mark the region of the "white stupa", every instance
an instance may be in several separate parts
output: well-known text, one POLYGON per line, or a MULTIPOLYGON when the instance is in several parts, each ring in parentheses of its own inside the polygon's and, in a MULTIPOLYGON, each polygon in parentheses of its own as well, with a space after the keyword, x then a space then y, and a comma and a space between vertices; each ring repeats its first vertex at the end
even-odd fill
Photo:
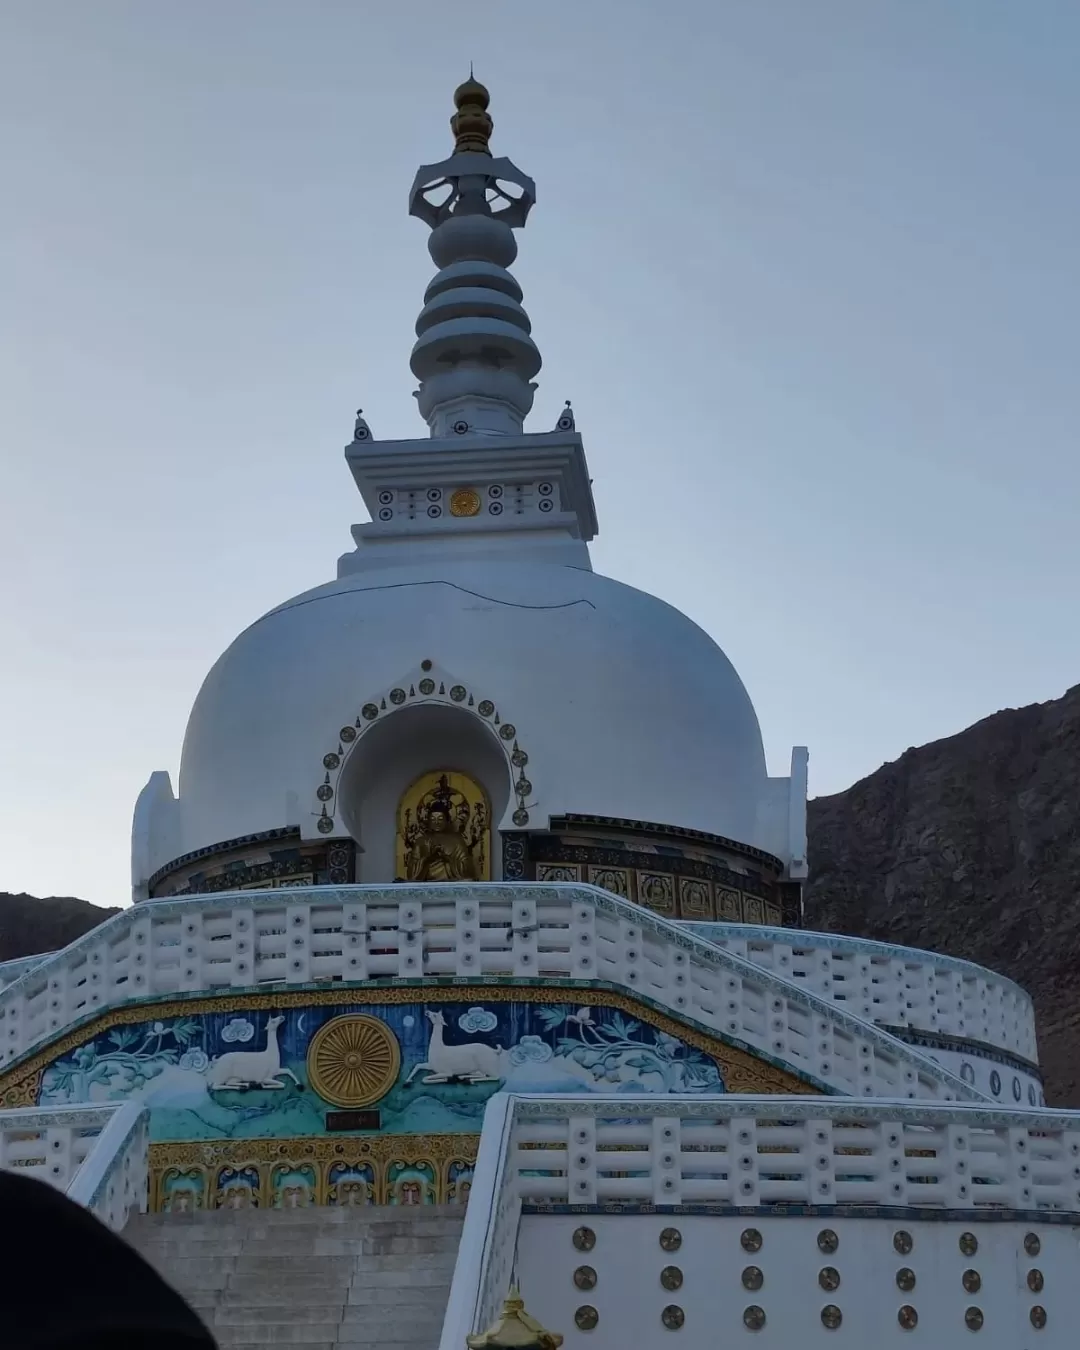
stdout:
MULTIPOLYGON (((411 359, 426 438, 380 442, 359 413, 346 458, 372 521, 353 527, 355 548, 339 560, 337 579, 285 602, 244 630, 211 670, 189 716, 177 793, 166 773, 153 774, 137 805, 133 837, 133 887, 136 900, 234 883, 244 866, 266 869, 285 840, 302 848, 293 860, 298 876, 381 883, 395 879, 395 816, 402 794, 421 771, 444 764, 470 776, 485 792, 503 845, 491 848, 491 879, 535 876, 539 859, 567 876, 566 841, 584 831, 686 851, 699 866, 668 871, 673 885, 653 883, 648 895, 618 867, 607 884, 673 915, 740 918, 750 895, 750 919, 797 922, 805 859, 806 752, 793 751, 790 777, 769 777, 754 706, 730 661, 708 635, 669 604, 592 571, 588 545, 598 527, 583 443, 569 403, 553 429, 525 430, 541 359, 511 266, 535 195, 534 184, 507 159, 491 157, 487 90, 471 79, 456 90, 455 153, 416 174, 408 209, 431 229, 428 246, 437 271, 426 291, 411 359), (335 868, 302 846, 340 842, 335 868), (684 906, 679 893, 689 879, 710 883, 684 906)), ((609 852, 579 861, 581 879, 612 867, 609 852)))

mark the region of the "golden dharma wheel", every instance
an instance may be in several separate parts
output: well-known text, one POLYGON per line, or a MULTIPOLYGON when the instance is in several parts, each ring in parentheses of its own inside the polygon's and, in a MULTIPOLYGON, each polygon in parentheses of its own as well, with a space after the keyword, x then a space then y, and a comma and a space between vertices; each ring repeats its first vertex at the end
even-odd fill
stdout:
POLYGON ((480 494, 473 489, 458 489, 452 493, 450 500, 450 513, 456 517, 472 517, 479 513, 481 506, 480 494))
POLYGON ((401 1058, 399 1042, 391 1029, 378 1018, 364 1014, 338 1016, 325 1024, 312 1038, 307 1055, 307 1074, 312 1088, 327 1101, 341 1108, 360 1108, 381 1100, 394 1085, 400 1071, 401 1058))

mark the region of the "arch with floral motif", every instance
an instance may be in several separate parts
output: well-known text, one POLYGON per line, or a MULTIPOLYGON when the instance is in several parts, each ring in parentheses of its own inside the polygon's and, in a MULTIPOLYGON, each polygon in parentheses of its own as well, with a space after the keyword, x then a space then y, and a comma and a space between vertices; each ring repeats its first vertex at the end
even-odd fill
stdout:
POLYGON ((338 790, 345 765, 366 732, 394 713, 413 706, 442 706, 466 711, 483 725, 502 750, 507 764, 515 806, 512 816, 514 826, 524 829, 529 823, 533 785, 525 773, 530 758, 519 742, 516 724, 504 718, 494 700, 480 694, 466 683, 440 670, 431 661, 424 661, 417 670, 362 704, 354 718, 339 729, 336 747, 325 752, 322 758, 323 778, 316 791, 316 829, 323 835, 333 834, 337 825, 338 790))

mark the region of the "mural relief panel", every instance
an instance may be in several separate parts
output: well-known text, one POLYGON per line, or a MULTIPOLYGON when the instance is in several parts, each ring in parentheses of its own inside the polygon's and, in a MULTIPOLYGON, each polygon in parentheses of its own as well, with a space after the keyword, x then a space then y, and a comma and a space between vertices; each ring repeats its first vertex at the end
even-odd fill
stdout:
POLYGON ((151 1135, 153 1140, 285 1138, 337 1130, 409 1134, 478 1131, 487 1099, 497 1090, 528 1092, 667 1092, 720 1093, 726 1090, 724 1069, 710 1053, 617 1008, 551 1003, 468 1001, 289 1009, 269 1012, 189 1013, 109 1028, 47 1066, 40 1077, 39 1105, 114 1101, 138 1095, 152 1107, 151 1135))
POLYGON ((3 1103, 42 1106, 141 1099, 149 1105, 154 1207, 178 1212, 206 1208, 287 1208, 320 1205, 465 1203, 472 1183, 472 1166, 486 1102, 495 1091, 641 1094, 645 1093, 806 1092, 813 1089, 782 1068, 610 990, 574 991, 539 985, 369 989, 355 1002, 356 991, 285 991, 116 1010, 9 1072, 0 1085, 3 1103))

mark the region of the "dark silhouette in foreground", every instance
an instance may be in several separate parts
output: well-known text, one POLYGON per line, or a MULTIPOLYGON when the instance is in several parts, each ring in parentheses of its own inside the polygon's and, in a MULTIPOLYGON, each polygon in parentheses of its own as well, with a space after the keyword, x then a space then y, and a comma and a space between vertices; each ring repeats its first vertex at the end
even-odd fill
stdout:
POLYGON ((124 1240, 51 1185, 11 1171, 0 1171, 0 1211, 6 1236, 1 1324, 4 1350, 217 1350, 213 1337, 181 1297, 124 1240))

